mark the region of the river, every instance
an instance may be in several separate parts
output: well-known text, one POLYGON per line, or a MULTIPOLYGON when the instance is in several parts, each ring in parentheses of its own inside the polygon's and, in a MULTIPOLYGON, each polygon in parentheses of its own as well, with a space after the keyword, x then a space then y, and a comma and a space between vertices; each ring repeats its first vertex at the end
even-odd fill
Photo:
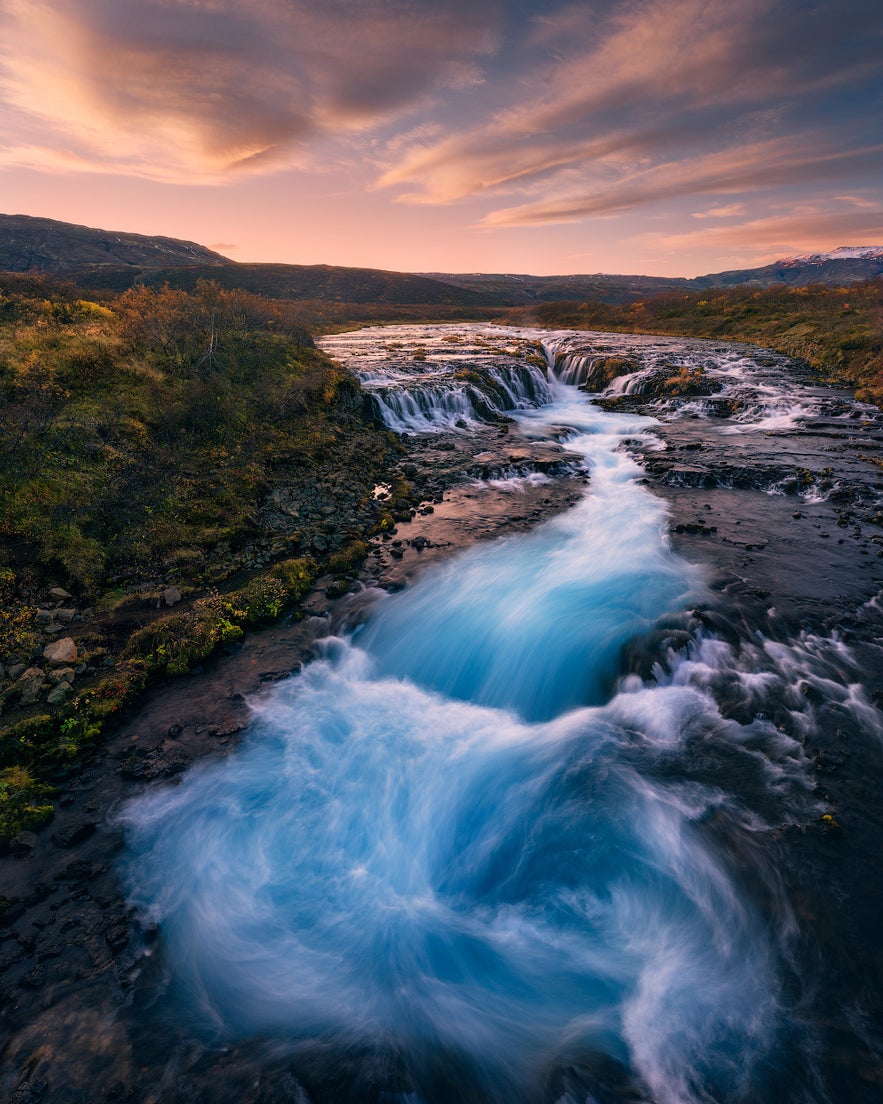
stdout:
POLYGON ((178 786, 153 790, 126 807, 124 877, 143 920, 158 923, 169 973, 162 1001, 214 1045, 261 1037, 285 1048, 303 1101, 370 1099, 426 1104, 461 1101, 754 1102, 870 1100, 883 1089, 867 970, 876 970, 869 902, 879 902, 879 878, 864 865, 873 853, 872 803, 857 781, 851 810, 819 782, 820 765, 867 778, 883 763, 883 719, 879 709, 881 569, 872 523, 881 498, 867 451, 880 445, 880 413, 818 388, 785 359, 734 346, 660 338, 509 329, 475 324, 367 329, 322 340, 323 347, 358 375, 386 425, 418 445, 473 457, 463 474, 475 491, 520 496, 568 473, 584 477, 580 500, 532 530, 481 543, 423 570, 404 591, 364 590, 357 615, 323 643, 321 657, 256 703, 248 739, 230 758, 192 769, 178 786), (558 450, 558 472, 523 448, 507 462, 487 459, 489 433, 504 443, 509 425, 544 457, 558 450), (833 534, 785 530, 829 515, 848 519, 833 534), (810 540, 843 556, 835 579, 810 540), (863 943, 847 977, 836 959, 863 943), (820 872, 841 872, 837 886, 819 886, 820 872), (837 930, 845 913, 860 914, 850 931, 837 930))

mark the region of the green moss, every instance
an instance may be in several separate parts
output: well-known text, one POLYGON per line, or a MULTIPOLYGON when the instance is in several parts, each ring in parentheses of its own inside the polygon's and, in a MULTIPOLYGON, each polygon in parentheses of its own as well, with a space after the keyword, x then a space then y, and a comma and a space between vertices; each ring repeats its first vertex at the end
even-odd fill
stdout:
POLYGON ((0 770, 0 844, 7 845, 14 836, 25 830, 36 830, 47 822, 53 815, 53 807, 46 799, 51 793, 50 787, 34 778, 29 771, 21 767, 13 767, 0 770))
POLYGON ((328 571, 333 574, 345 577, 350 576, 358 570, 368 553, 369 547, 367 543, 359 539, 351 542, 342 549, 331 556, 328 561, 328 571))

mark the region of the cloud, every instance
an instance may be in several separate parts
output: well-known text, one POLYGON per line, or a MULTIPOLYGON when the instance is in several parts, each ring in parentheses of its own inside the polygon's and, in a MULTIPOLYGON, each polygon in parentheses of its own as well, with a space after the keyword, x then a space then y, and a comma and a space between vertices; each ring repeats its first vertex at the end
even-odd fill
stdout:
POLYGON ((670 253, 685 253, 715 251, 731 249, 749 250, 753 263, 765 263, 785 256, 817 251, 820 243, 828 242, 824 248, 831 249, 850 242, 856 235, 861 236, 862 244, 883 243, 883 204, 878 203, 874 211, 855 211, 819 210, 797 215, 789 215, 780 212, 734 225, 714 225, 687 232, 665 233, 647 233, 635 236, 632 241, 643 246, 670 253))
POLYGON ((713 207, 701 212, 693 212, 691 216, 695 219, 724 218, 730 218, 740 216, 747 214, 747 209, 744 203, 733 203, 724 205, 713 207))
POLYGON ((59 150, 72 162, 167 179, 206 178, 236 168, 268 168, 304 143, 373 127, 420 103, 433 91, 446 86, 464 88, 482 79, 475 62, 496 48, 498 12, 494 0, 450 0, 439 6, 405 0, 245 0, 6 0, 0 39, 0 91, 14 137, 1 158, 8 163, 50 163, 59 150))
POLYGON ((585 192, 494 211, 482 221, 488 227, 540 224, 575 221, 590 216, 608 215, 665 200, 700 194, 744 193, 779 186, 804 184, 807 180, 820 181, 837 179, 848 173, 883 172, 883 144, 856 149, 828 150, 820 140, 815 146, 811 143, 768 141, 682 161, 663 163, 633 174, 624 173, 614 182, 585 192))
POLYGON ((486 226, 532 225, 589 218, 677 197, 778 186, 879 172, 877 141, 883 68, 883 13, 878 0, 843 0, 839 5, 798 0, 635 0, 621 3, 571 4, 533 20, 525 43, 534 64, 522 68, 498 107, 469 129, 452 129, 442 138, 395 150, 382 170, 378 186, 399 189, 404 202, 448 204, 467 198, 518 196, 527 202, 491 212, 481 223, 486 226))

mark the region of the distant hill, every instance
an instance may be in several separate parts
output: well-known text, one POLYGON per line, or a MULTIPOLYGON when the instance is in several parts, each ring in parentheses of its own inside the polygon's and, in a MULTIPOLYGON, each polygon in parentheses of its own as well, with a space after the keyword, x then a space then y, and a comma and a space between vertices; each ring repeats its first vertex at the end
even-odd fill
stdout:
POLYGON ((199 244, 171 238, 102 230, 53 220, 22 215, 0 215, 0 269, 17 272, 34 272, 65 274, 81 267, 96 267, 208 265, 230 264, 229 259, 199 244))
POLYGON ((796 286, 819 284, 826 286, 840 286, 873 278, 883 275, 883 246, 844 246, 828 252, 781 259, 770 265, 752 269, 730 271, 707 275, 690 281, 691 288, 698 291, 705 288, 744 285, 765 287, 777 284, 796 286))
POLYGON ((199 279, 213 279, 226 288, 241 288, 273 298, 314 299, 355 303, 386 303, 466 306, 488 306, 500 303, 480 292, 423 276, 372 269, 337 266, 238 263, 194 242, 97 229, 48 219, 19 215, 0 215, 0 270, 68 276, 84 287, 123 290, 137 283, 155 286, 165 284, 191 291, 199 279))
POLYGON ((272 298, 312 300, 358 304, 388 304, 486 308, 509 307, 564 301, 594 301, 616 306, 674 291, 701 291, 715 287, 825 284, 839 286, 883 275, 883 246, 844 246, 829 252, 782 259, 764 267, 711 274, 692 279, 610 274, 539 276, 524 274, 452 274, 432 272, 413 274, 344 266, 238 263, 190 241, 103 230, 24 215, 0 215, 0 270, 69 276, 85 287, 119 290, 138 284, 168 285, 190 291, 200 279, 213 279, 226 288, 240 288, 272 298))
POLYGON ((169 268, 73 268, 69 273, 81 286, 107 289, 122 290, 136 283, 159 287, 167 282, 171 287, 192 290, 199 279, 211 279, 227 289, 239 288, 272 298, 325 300, 353 303, 449 305, 462 306, 496 306, 500 300, 452 284, 422 276, 381 270, 322 265, 306 266, 263 263, 228 263, 217 265, 194 265, 169 268))
POLYGON ((634 275, 601 274, 585 275, 537 276, 525 274, 458 274, 424 273, 425 276, 480 293, 501 305, 514 306, 558 301, 593 300, 615 305, 626 303, 671 291, 692 289, 692 281, 685 278, 671 278, 634 275))

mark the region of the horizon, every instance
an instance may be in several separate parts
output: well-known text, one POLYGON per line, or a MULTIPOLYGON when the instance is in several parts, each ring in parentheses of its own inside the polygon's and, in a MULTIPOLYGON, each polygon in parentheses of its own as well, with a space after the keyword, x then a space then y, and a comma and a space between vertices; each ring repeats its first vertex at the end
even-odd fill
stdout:
POLYGON ((10 0, 0 18, 0 170, 5 206, 34 217, 199 242, 237 262, 341 265, 412 273, 570 275, 612 274, 691 278, 839 248, 845 242, 883 241, 883 147, 877 134, 883 87, 883 12, 873 0, 804 3, 799 0, 748 0, 736 9, 720 0, 620 0, 542 5, 525 0, 450 0, 424 7, 402 0, 330 3, 318 13, 300 0, 269 0, 257 7, 240 0, 219 0, 208 8, 191 0, 10 0))

